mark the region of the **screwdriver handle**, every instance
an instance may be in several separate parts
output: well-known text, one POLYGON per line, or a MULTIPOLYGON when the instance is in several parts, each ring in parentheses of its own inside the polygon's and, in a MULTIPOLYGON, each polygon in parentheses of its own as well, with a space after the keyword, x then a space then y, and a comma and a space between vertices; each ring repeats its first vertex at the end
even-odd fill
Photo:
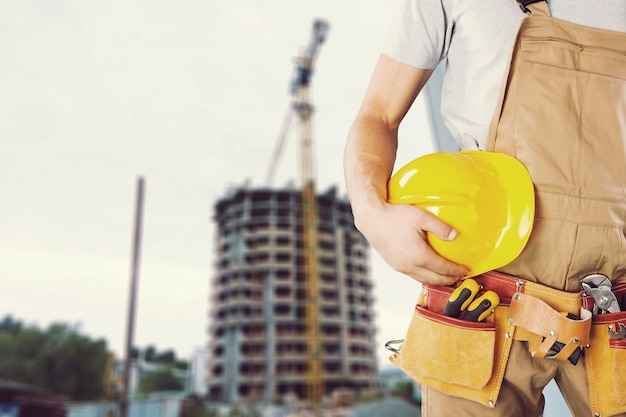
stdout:
POLYGON ((500 302, 500 298, 496 292, 489 290, 481 295, 472 302, 463 316, 463 320, 475 322, 479 322, 484 320, 500 302))
POLYGON ((464 279, 450 295, 442 313, 444 316, 453 317, 459 317, 464 310, 466 310, 480 289, 480 285, 473 279, 464 279))

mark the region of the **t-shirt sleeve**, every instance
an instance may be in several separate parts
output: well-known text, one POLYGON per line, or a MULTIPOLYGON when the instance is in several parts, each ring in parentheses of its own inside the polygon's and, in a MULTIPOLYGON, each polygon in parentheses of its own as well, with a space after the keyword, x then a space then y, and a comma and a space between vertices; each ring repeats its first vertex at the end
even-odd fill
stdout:
POLYGON ((386 36, 383 41, 381 52, 400 62, 417 68, 428 69, 434 69, 441 60, 446 56, 453 27, 450 17, 452 13, 452 0, 396 0, 395 6, 390 26, 386 36))

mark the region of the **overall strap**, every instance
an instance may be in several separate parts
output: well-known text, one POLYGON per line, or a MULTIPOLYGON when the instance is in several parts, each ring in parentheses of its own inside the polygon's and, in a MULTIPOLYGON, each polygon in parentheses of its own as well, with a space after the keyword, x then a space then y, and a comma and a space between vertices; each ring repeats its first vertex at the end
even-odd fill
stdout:
POLYGON ((547 3, 547 0, 516 0, 519 4, 522 11, 527 14, 532 15, 539 15, 550 16, 550 14, 547 3))

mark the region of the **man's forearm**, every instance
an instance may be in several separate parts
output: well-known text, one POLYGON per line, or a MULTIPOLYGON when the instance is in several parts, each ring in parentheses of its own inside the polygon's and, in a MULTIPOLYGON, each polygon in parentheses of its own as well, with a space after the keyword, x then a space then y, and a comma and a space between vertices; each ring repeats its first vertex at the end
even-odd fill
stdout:
POLYGON ((346 186, 351 203, 357 216, 360 209, 374 203, 379 203, 386 200, 386 184, 392 172, 397 150, 397 129, 388 127, 386 123, 378 116, 371 114, 361 113, 357 117, 349 133, 344 154, 344 173, 346 186))

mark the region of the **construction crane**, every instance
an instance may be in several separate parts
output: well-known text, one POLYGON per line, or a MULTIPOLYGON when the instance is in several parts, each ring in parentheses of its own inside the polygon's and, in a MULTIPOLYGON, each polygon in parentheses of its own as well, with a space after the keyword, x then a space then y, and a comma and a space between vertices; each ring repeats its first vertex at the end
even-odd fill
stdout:
POLYGON ((329 24, 321 19, 316 19, 313 24, 312 35, 306 50, 297 57, 295 63, 295 69, 290 86, 291 102, 286 114, 267 170, 265 182, 267 186, 272 186, 276 169, 286 141, 294 114, 298 117, 300 132, 299 150, 300 160, 300 172, 302 184, 314 179, 312 141, 311 119, 314 109, 310 101, 310 84, 320 46, 324 43, 329 29, 329 24))
POLYGON ((315 407, 320 405, 323 393, 322 365, 319 311, 319 279, 317 255, 318 237, 318 216, 313 159, 312 117, 314 109, 310 101, 310 84, 315 63, 320 47, 325 41, 329 27, 327 22, 317 18, 313 24, 312 36, 306 50, 296 59, 294 75, 290 87, 291 103, 284 121, 269 167, 265 184, 271 185, 276 167, 284 146, 291 120, 295 114, 299 123, 299 136, 298 147, 300 163, 299 167, 301 184, 302 228, 304 268, 306 294, 305 317, 307 348, 307 367, 306 390, 307 400, 315 407))

